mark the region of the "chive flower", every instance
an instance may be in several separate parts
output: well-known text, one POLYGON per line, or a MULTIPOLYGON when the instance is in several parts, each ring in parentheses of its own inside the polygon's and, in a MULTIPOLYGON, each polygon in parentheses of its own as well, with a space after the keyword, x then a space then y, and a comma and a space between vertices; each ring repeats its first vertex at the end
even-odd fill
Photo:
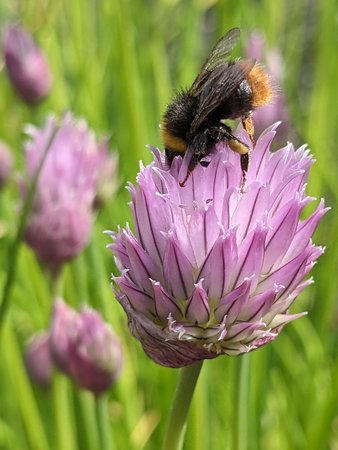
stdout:
MULTIPOLYGON (((276 125, 266 130, 259 138, 253 150, 244 193, 240 190, 241 176, 239 156, 224 143, 218 144, 206 163, 197 165, 182 188, 179 183, 185 176, 190 155, 188 150, 184 159, 176 157, 169 169, 162 152, 153 147, 154 162, 145 167, 141 166, 136 186, 129 184, 135 232, 127 226, 115 232, 108 232, 114 242, 108 246, 113 253, 119 273, 112 278, 115 295, 127 314, 130 331, 141 343, 147 355, 161 365, 172 367, 186 366, 198 360, 215 358, 220 355, 238 355, 252 351, 274 340, 279 334, 285 324, 300 317, 305 313, 292 314, 289 309, 295 299, 313 280, 306 277, 324 249, 312 244, 311 237, 325 211, 323 199, 308 218, 300 220, 302 209, 314 199, 306 195, 306 182, 313 159, 305 145, 295 150, 291 143, 273 153, 268 150, 275 135, 276 125)), ((250 145, 248 137, 242 129, 237 137, 250 145)))
POLYGON ((4 37, 3 46, 4 60, 8 76, 13 86, 19 95, 29 104, 35 104, 42 100, 49 92, 52 84, 52 77, 47 59, 42 50, 38 47, 33 38, 23 27, 17 24, 7 26, 4 37))
POLYGON ((123 357, 121 346, 109 325, 103 321, 99 313, 87 306, 83 307, 79 313, 64 303, 62 299, 57 299, 54 304, 54 308, 50 333, 50 348, 53 360, 60 369, 72 378, 77 385, 94 393, 99 394, 108 389, 121 373, 123 357))
POLYGON ((25 351, 25 364, 27 372, 31 380, 42 388, 46 389, 49 388, 51 383, 54 365, 51 357, 49 341, 49 333, 46 331, 40 331, 33 335, 27 344, 25 351))
MULTIPOLYGON (((76 256, 85 248, 90 236, 93 220, 93 209, 101 178, 102 167, 107 160, 108 156, 106 142, 99 143, 84 120, 76 120, 71 113, 66 113, 60 122, 53 116, 47 118, 45 126, 41 129, 31 126, 26 127, 26 131, 30 139, 25 145, 26 155, 26 179, 32 180, 47 148, 48 153, 40 174, 25 235, 26 242, 30 245, 41 262, 49 269, 52 274, 57 274, 62 265, 76 256)), ((24 182, 21 190, 24 197, 27 189, 24 182)))

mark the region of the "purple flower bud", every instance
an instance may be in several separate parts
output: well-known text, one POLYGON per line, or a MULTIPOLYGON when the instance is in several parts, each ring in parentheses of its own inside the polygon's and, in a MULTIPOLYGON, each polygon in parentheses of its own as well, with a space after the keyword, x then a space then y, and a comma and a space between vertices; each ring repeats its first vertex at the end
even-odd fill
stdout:
POLYGON ((29 104, 34 104, 38 102, 49 93, 51 87, 52 79, 48 63, 45 56, 35 43, 31 35, 26 32, 20 25, 11 25, 6 28, 3 46, 5 64, 9 78, 14 87, 22 98, 29 104))
POLYGON ((122 349, 110 326, 104 322, 98 313, 88 307, 83 307, 80 313, 78 313, 69 307, 59 298, 55 303, 51 331, 51 351, 56 364, 66 373, 81 387, 98 394, 108 389, 111 385, 118 377, 122 368, 122 349))
POLYGON ((32 381, 44 388, 49 388, 51 382, 53 367, 50 351, 49 342, 49 334, 46 332, 39 332, 34 335, 27 344, 25 355, 25 362, 27 371, 32 381))
POLYGON ((263 58, 265 45, 265 40, 264 36, 260 33, 255 31, 251 33, 251 34, 245 43, 245 45, 246 55, 260 62, 263 58))
MULTIPOLYGON (((169 170, 162 153, 153 147, 154 162, 145 167, 141 167, 136 186, 130 185, 131 203, 135 226, 135 234, 128 228, 111 233, 114 243, 110 245, 120 274, 113 279, 116 296, 127 314, 130 328, 134 336, 139 339, 147 355, 159 364, 172 367, 181 367, 202 359, 214 358, 222 354, 235 355, 249 352, 275 339, 285 324, 304 314, 289 314, 289 309, 295 298, 312 280, 303 281, 324 249, 312 244, 311 236, 326 210, 322 200, 312 215, 304 220, 300 220, 301 211, 313 198, 306 196, 305 190, 308 173, 313 160, 305 146, 295 150, 291 143, 273 154, 268 150, 276 132, 275 125, 260 136, 253 150, 244 193, 240 191, 241 175, 239 155, 229 149, 227 144, 218 144, 207 167, 198 164, 182 188, 178 183, 186 173, 188 162, 177 156, 169 170)), ((252 145, 243 129, 239 134, 239 139, 252 145)))
MULTIPOLYGON (((48 117, 45 128, 41 130, 31 126, 27 128, 27 132, 31 139, 26 145, 26 167, 28 178, 33 178, 53 132, 55 134, 39 177, 30 217, 25 236, 27 242, 33 249, 39 258, 49 269, 53 273, 57 272, 63 263, 73 258, 83 250, 89 239, 92 226, 93 203, 95 198, 104 151, 97 142, 93 133, 88 130, 87 125, 83 120, 76 122, 70 113, 64 116, 59 127, 56 118, 48 117)), ((26 187, 22 185, 22 192, 25 196, 26 187)))
POLYGON ((253 32, 246 43, 246 53, 248 57, 264 62, 268 71, 271 75, 272 81, 276 86, 275 94, 273 101, 269 104, 257 109, 253 114, 255 125, 255 135, 258 136, 272 123, 278 121, 282 121, 277 133, 277 138, 283 142, 295 138, 295 133, 291 124, 283 92, 281 90, 281 86, 284 76, 284 70, 282 57, 277 49, 266 49, 265 36, 257 32, 253 32))
POLYGON ((59 369, 68 374, 68 347, 69 335, 73 329, 78 316, 77 312, 66 304, 59 298, 54 301, 53 314, 50 335, 50 347, 53 360, 59 369))
POLYGON ((2 141, 0 141, 0 189, 2 189, 6 184, 10 176, 12 169, 13 162, 12 161, 12 155, 7 145, 2 141))

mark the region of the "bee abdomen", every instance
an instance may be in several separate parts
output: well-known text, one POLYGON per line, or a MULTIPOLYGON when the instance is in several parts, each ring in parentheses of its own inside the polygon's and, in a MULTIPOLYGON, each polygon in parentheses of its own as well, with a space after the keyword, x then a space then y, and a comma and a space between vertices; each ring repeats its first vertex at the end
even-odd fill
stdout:
POLYGON ((198 102, 196 98, 187 92, 180 92, 169 105, 163 116, 161 124, 161 136, 165 147, 178 152, 184 152, 187 148, 188 142, 188 136, 191 124, 192 121, 196 113, 198 102))
POLYGON ((160 126, 160 130, 161 138, 163 142, 166 149, 170 149, 172 151, 181 153, 186 151, 187 147, 187 142, 182 138, 178 136, 175 136, 170 130, 168 126, 168 122, 165 121, 167 120, 163 120, 160 126))

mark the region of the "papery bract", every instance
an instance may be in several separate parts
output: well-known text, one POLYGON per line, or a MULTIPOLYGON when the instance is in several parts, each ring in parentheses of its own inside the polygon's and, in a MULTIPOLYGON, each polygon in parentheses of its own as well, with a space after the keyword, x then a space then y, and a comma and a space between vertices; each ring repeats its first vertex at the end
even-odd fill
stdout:
MULTIPOLYGON (((127 227, 111 234, 113 241, 109 246, 115 256, 116 265, 121 274, 113 277, 114 290, 118 300, 126 311, 131 331, 140 342, 148 356, 158 363, 169 367, 181 367, 202 359, 214 358, 222 354, 237 355, 251 351, 275 339, 285 324, 304 314, 289 314, 289 308, 296 297, 312 280, 304 280, 323 249, 312 244, 311 237, 325 210, 322 200, 312 216, 300 221, 301 210, 313 199, 306 196, 305 190, 308 173, 313 160, 305 146, 295 150, 291 144, 271 154, 269 148, 275 134, 275 125, 261 135, 253 150, 244 193, 240 192, 241 178, 239 155, 230 150, 227 144, 218 144, 206 167, 198 163, 183 188, 178 184, 186 172, 187 163, 180 157, 176 157, 170 170, 161 151, 153 148, 154 162, 145 167, 141 167, 136 186, 129 185, 135 228, 135 234, 127 227)), ((247 134, 241 130, 239 138, 250 145, 247 134)))

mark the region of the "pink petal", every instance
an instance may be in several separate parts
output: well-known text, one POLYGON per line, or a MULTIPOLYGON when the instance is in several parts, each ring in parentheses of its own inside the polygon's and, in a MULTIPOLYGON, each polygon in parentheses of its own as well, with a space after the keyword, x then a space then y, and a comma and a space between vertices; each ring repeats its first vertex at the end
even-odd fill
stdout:
POLYGON ((262 227, 259 223, 255 230, 248 235, 244 240, 239 249, 239 252, 237 265, 232 274, 232 278, 231 282, 233 287, 239 286, 245 278, 252 278, 252 289, 254 289, 260 275, 263 262, 265 241, 268 229, 262 227))
POLYGON ((152 280, 153 292, 156 313, 163 323, 167 322, 169 316, 171 316, 176 320, 182 319, 182 313, 180 309, 173 298, 169 296, 167 292, 163 288, 160 283, 152 280))
POLYGON ((303 206, 301 202, 297 199, 292 200, 280 210, 272 220, 270 224, 270 229, 267 235, 263 268, 263 273, 270 271, 271 267, 279 264, 290 245, 290 244, 294 237, 297 227, 301 210, 303 206))
POLYGON ((137 285, 143 290, 149 294, 153 293, 152 292, 152 285, 150 279, 156 279, 160 281, 162 280, 160 269, 143 249, 132 235, 124 231, 125 239, 126 251, 128 255, 130 263, 131 272, 133 273, 133 277, 137 285))
POLYGON ((166 289, 176 300, 187 300, 191 295, 194 285, 193 268, 190 262, 178 245, 176 240, 171 234, 168 237, 166 250, 164 256, 164 260, 163 264, 164 268, 164 276, 166 289))
POLYGON ((200 280, 198 284, 195 285, 192 295, 188 303, 186 310, 186 319, 191 323, 204 324, 208 322, 210 318, 210 308, 208 302, 208 297, 205 291, 202 286, 202 280, 200 280))
POLYGON ((205 260, 197 277, 197 280, 204 279, 204 285, 205 289, 208 293, 209 298, 214 299, 219 299, 223 297, 224 293, 228 290, 229 286, 231 273, 236 265, 238 256, 237 254, 236 235, 236 230, 230 230, 226 235, 221 235, 217 240, 205 260))
POLYGON ((251 279, 245 279, 242 284, 221 299, 219 306, 215 310, 215 318, 218 322, 222 322, 225 316, 227 325, 233 323, 237 318, 246 304, 248 300, 250 292, 251 284, 251 279))
POLYGON ((269 195, 269 189, 257 182, 252 182, 249 186, 239 202, 235 211, 231 219, 231 227, 238 226, 237 237, 239 243, 256 227, 257 221, 261 220, 268 205, 269 195))
POLYGON ((188 226, 188 231, 197 266, 201 265, 213 246, 220 233, 221 228, 220 228, 217 217, 213 208, 210 207, 205 210, 197 209, 191 215, 188 226))
POLYGON ((132 280, 125 275, 119 277, 113 277, 113 282, 119 287, 115 292, 118 300, 120 296, 120 292, 125 295, 128 299, 130 304, 134 310, 151 317, 155 316, 155 311, 152 297, 148 294, 142 290, 135 284, 132 281, 132 280))

